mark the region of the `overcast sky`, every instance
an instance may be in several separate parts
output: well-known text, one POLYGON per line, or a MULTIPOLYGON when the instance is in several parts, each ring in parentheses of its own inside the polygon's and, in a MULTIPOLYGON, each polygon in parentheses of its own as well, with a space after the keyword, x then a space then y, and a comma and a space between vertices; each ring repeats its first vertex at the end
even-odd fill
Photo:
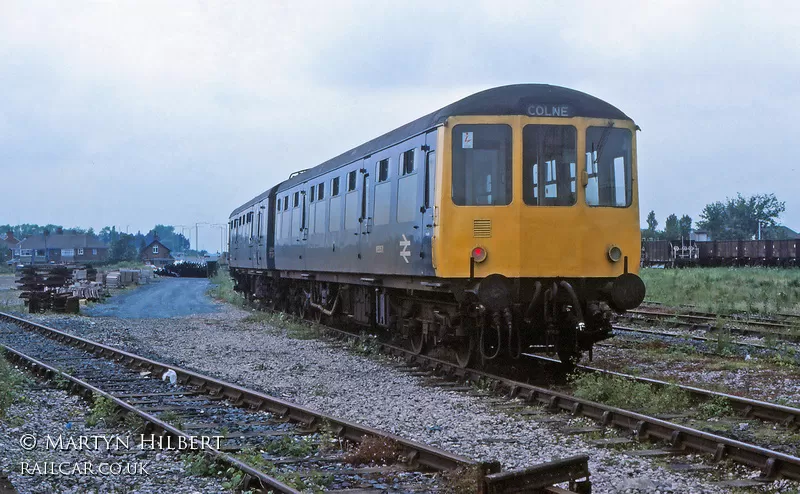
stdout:
MULTIPOLYGON (((539 82, 565 86, 593 94, 617 106, 639 123, 639 181, 641 222, 653 208, 662 228, 669 212, 697 217, 705 204, 737 194, 774 193, 787 204, 782 223, 800 230, 797 148, 800 129, 800 2, 508 2, 493 1, 237 2, 49 2, 0 0, 0 169, 4 188, 0 223, 55 223, 99 229, 106 224, 144 233, 155 224, 225 223, 231 210, 299 169, 310 167, 411 120, 479 90, 505 84, 539 82)), ((218 250, 219 232, 201 225, 200 247, 218 250)))

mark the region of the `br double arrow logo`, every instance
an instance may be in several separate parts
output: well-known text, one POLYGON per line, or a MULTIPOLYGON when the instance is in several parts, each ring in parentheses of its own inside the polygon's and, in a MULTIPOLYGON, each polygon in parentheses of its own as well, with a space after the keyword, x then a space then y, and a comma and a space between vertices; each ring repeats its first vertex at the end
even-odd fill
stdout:
POLYGON ((400 252, 400 256, 403 258, 406 263, 409 263, 409 257, 411 256, 411 252, 409 249, 411 242, 406 236, 407 235, 403 234, 402 239, 399 244, 402 249, 400 252))

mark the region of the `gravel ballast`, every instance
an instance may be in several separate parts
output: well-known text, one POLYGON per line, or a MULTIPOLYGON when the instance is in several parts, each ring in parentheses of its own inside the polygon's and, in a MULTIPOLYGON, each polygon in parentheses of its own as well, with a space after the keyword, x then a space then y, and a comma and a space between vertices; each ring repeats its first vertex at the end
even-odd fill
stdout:
MULTIPOLYGON (((583 453, 589 454, 593 492, 724 492, 713 484, 713 474, 674 472, 649 459, 627 455, 618 450, 592 447, 583 436, 559 433, 556 427, 589 425, 581 420, 570 420, 567 415, 561 415, 562 423, 550 424, 519 414, 500 399, 475 396, 424 385, 425 378, 413 376, 394 368, 392 358, 373 359, 352 353, 338 343, 290 338, 283 329, 241 321, 249 312, 224 306, 219 313, 184 318, 136 320, 53 316, 45 316, 43 322, 69 332, 233 381, 327 413, 359 422, 479 460, 499 460, 506 469, 519 468, 583 453)), ((739 470, 735 478, 755 477, 758 472, 739 470)), ((679 462, 700 462, 692 457, 680 457, 679 462)))
POLYGON ((0 471, 7 475, 20 494, 37 493, 112 493, 117 492, 151 494, 168 492, 209 493, 227 492, 217 478, 188 475, 182 455, 174 450, 154 450, 147 447, 141 448, 140 436, 121 427, 104 427, 101 423, 87 427, 85 420, 91 412, 85 400, 57 389, 49 388, 27 381, 18 389, 14 404, 10 406, 4 418, 0 419, 0 471), (80 438, 86 438, 83 445, 80 438))

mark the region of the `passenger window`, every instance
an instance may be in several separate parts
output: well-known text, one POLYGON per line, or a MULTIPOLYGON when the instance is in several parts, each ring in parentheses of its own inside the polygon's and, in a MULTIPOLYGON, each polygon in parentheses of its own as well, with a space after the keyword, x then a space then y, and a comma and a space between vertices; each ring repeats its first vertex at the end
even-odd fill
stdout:
MULTIPOLYGON (((397 211, 397 222, 400 223, 414 221, 419 211, 419 204, 417 196, 418 192, 418 175, 413 175, 400 178, 398 182, 397 211)), ((376 188, 376 206, 377 202, 378 193, 376 188)))
POLYGON ((284 197, 283 202, 283 207, 284 211, 288 209, 288 195, 284 197))
POLYGON ((378 162, 377 167, 377 182, 379 183, 388 180, 389 172, 389 159, 385 159, 378 162))
POLYGON ((324 182, 318 185, 318 200, 320 200, 320 201, 324 199, 324 182))
POLYGON ((413 173, 415 165, 414 162, 415 150, 413 149, 405 152, 400 155, 401 164, 400 165, 400 172, 401 176, 404 176, 413 173))
POLYGON ((340 229, 342 209, 342 197, 336 196, 331 198, 330 202, 329 221, 329 232, 338 232, 340 229))
POLYGON ((574 127, 561 125, 526 125, 523 130, 523 199, 527 205, 554 206, 570 206, 576 203, 576 184, 577 132, 574 127))
MULTIPOLYGON (((390 222, 391 186, 392 184, 388 182, 383 182, 385 183, 376 184, 374 194, 374 203, 373 224, 377 226, 380 225, 386 225, 390 222)), ((362 214, 365 216, 368 214, 365 210, 362 214)))
POLYGON ((295 192, 293 198, 293 207, 295 208, 299 206, 299 192, 295 192))
POLYGON ((357 181, 356 180, 356 171, 352 171, 348 173, 347 178, 348 176, 347 191, 349 192, 355 190, 356 190, 357 181))
POLYGON ((311 186, 310 191, 310 202, 313 203, 316 199, 316 188, 315 186, 311 186))
POLYGON ((339 192, 339 184, 340 178, 336 177, 332 179, 331 186, 331 196, 338 196, 339 192))
POLYGON ((358 220, 359 216, 358 201, 358 196, 357 192, 353 191, 345 194, 345 230, 356 230, 359 224, 358 220))
POLYGON ((282 201, 279 199, 278 198, 277 205, 277 211, 279 212, 281 211, 282 201))
POLYGON ((500 124, 476 124, 472 125, 455 125, 452 134, 452 199, 454 204, 464 206, 480 206, 509 205, 512 200, 512 133, 510 125, 500 124))

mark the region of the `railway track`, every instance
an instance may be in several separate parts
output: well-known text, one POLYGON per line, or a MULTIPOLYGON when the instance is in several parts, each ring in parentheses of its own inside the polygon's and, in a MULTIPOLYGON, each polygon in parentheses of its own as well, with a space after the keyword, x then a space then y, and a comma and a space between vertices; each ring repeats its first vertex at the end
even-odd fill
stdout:
POLYGON ((621 316, 632 321, 644 321, 658 323, 666 321, 671 324, 693 328, 704 328, 710 331, 715 329, 721 322, 724 327, 736 333, 766 337, 773 337, 790 341, 800 341, 800 319, 781 321, 744 318, 692 311, 679 312, 674 310, 662 310, 659 306, 658 310, 651 308, 629 310, 621 316))
MULTIPOLYGON (((738 320, 761 320, 765 322, 774 322, 788 324, 800 323, 800 314, 784 312, 777 312, 772 316, 749 315, 743 316, 732 316, 738 320)), ((671 306, 665 303, 652 301, 648 301, 643 303, 640 307, 644 309, 658 309, 683 310, 687 313, 692 315, 712 317, 717 317, 718 314, 711 312, 698 310, 696 306, 690 305, 671 306)))
POLYGON ((225 464, 241 472, 240 488, 267 492, 298 493, 298 489, 281 479, 333 477, 338 481, 359 485, 360 479, 404 473, 394 481, 401 491, 429 487, 431 472, 449 470, 475 476, 475 491, 483 493, 519 492, 521 488, 534 492, 568 492, 551 486, 566 482, 577 491, 589 485, 588 457, 581 455, 520 470, 501 472, 497 463, 482 463, 372 428, 334 417, 208 376, 139 356, 0 312, 0 345, 8 357, 43 377, 58 380, 74 391, 114 405, 122 413, 139 417, 144 422, 144 433, 155 445, 196 444, 197 438, 211 438, 200 451, 212 462, 225 464), (358 445, 378 441, 394 462, 385 467, 359 468, 358 445), (168 380, 172 372, 175 382, 168 380))
MULTIPOLYGON (((694 453, 711 455, 716 462, 726 459, 760 471, 760 477, 750 485, 782 478, 800 480, 800 458, 759 446, 703 431, 640 413, 582 399, 560 391, 537 386, 472 368, 460 368, 456 363, 424 355, 417 355, 413 351, 383 342, 375 342, 381 351, 404 359, 407 365, 429 370, 432 374, 444 379, 461 382, 490 382, 494 391, 503 393, 509 398, 520 398, 533 405, 542 406, 553 412, 566 411, 575 416, 582 416, 595 420, 602 426, 614 427, 632 433, 637 441, 647 440, 665 442, 667 447, 645 453, 649 455, 660 456, 678 455, 694 453)), ((721 396, 729 400, 733 406, 750 416, 788 424, 797 423, 799 411, 791 408, 690 387, 685 387, 692 395, 701 396, 705 399, 721 396)), ((343 330, 326 326, 325 330, 345 338, 359 338, 359 336, 343 330)), ((632 378, 646 382, 651 380, 618 373, 619 377, 632 378)), ((651 384, 665 386, 670 384, 652 379, 651 384)), ((609 372, 586 367, 585 372, 609 372)), ((742 481, 739 485, 745 485, 749 481, 742 481)), ((554 363, 559 362, 553 359, 546 359, 554 363)))
MULTIPOLYGON (((631 333, 636 333, 660 337, 667 337, 687 340, 691 340, 709 344, 714 344, 718 342, 718 338, 712 338, 696 335, 681 333, 674 333, 666 331, 662 331, 626 326, 613 325, 612 328, 616 331, 631 333)), ((732 340, 726 343, 733 345, 748 348, 753 348, 763 350, 775 350, 771 347, 764 344, 732 340)))
MULTIPOLYGON (((631 380, 661 388, 672 387, 677 388, 687 393, 695 399, 703 401, 717 399, 724 399, 742 418, 754 418, 783 425, 789 427, 793 426, 800 427, 800 408, 792 407, 738 396, 726 393, 649 378, 622 373, 584 365, 578 365, 574 368, 580 372, 597 374, 616 377, 631 380)), ((563 365, 559 360, 535 354, 525 354, 525 356, 550 365, 559 366, 563 365)))

